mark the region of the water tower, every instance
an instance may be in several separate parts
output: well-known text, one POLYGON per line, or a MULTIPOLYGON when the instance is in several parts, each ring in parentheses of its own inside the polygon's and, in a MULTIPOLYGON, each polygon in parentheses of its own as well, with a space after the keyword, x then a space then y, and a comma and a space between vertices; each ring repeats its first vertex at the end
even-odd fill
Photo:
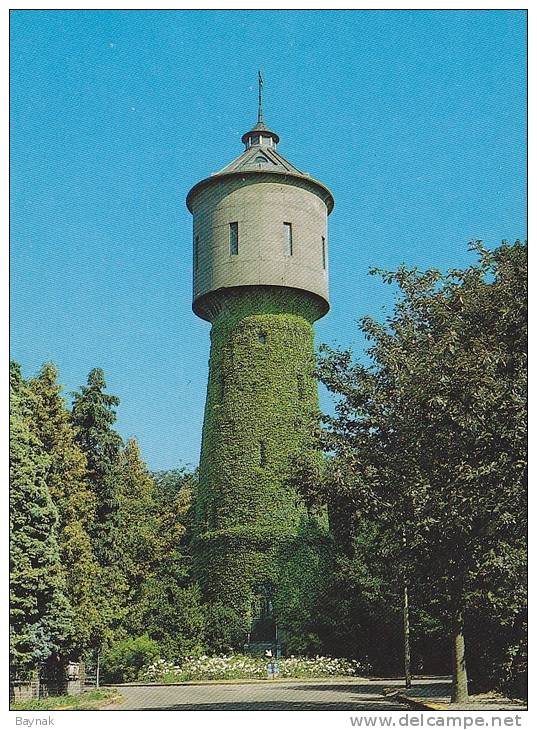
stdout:
MULTIPOLYGON (((193 312, 212 324, 208 387, 204 419, 196 512, 196 570, 206 598, 229 606, 248 623, 271 625, 271 591, 278 589, 278 560, 295 537, 306 510, 286 481, 290 456, 306 448, 311 414, 319 408, 317 386, 314 376, 313 323, 328 312, 328 248, 327 219, 335 204, 330 189, 286 160, 278 151, 279 136, 264 123, 260 75, 258 123, 243 135, 244 152, 220 171, 198 182, 187 195, 187 206, 193 217, 193 312)), ((261 628, 256 639, 263 641, 261 628)))

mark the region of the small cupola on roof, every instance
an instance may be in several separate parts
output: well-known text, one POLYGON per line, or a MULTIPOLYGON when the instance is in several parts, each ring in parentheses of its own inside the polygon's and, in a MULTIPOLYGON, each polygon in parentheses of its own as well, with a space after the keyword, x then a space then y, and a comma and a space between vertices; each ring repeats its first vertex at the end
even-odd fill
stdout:
POLYGON ((249 131, 242 136, 242 141, 247 149, 254 146, 266 146, 275 148, 279 140, 279 136, 268 128, 264 123, 263 104, 263 80, 260 70, 258 73, 258 117, 257 124, 249 131))

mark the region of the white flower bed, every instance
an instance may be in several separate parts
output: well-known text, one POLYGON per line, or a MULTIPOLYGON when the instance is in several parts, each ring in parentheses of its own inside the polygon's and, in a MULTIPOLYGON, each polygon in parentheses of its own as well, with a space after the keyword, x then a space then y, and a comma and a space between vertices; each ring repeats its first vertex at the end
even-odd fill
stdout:
MULTIPOLYGON (((236 655, 189 657, 180 662, 172 662, 161 659, 154 662, 140 672, 140 679, 150 682, 165 682, 203 680, 244 679, 266 679, 268 659, 237 654, 236 655)), ((279 678, 354 676, 366 674, 368 669, 355 660, 317 656, 313 658, 289 656, 278 659, 279 678)))

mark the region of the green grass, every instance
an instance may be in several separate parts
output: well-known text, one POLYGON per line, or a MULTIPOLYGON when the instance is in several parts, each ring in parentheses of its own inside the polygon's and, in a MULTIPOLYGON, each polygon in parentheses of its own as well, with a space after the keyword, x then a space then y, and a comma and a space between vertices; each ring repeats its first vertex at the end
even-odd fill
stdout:
POLYGON ((120 701, 122 697, 120 693, 112 689, 97 689, 88 691, 79 695, 63 696, 52 696, 41 699, 37 699, 14 703, 10 704, 10 709, 23 711, 28 710, 96 710, 103 706, 120 701))

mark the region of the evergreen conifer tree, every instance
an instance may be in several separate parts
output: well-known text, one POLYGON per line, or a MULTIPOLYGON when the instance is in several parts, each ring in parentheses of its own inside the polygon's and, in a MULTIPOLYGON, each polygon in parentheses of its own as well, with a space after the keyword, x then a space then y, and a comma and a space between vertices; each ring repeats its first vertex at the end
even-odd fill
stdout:
POLYGON ((10 374, 11 416, 10 421, 10 535, 10 650, 12 671, 22 673, 33 669, 44 663, 52 654, 61 654, 70 642, 73 634, 72 611, 67 598, 56 533, 58 516, 47 487, 46 478, 49 461, 39 440, 31 428, 31 395, 17 365, 13 363, 10 374))
POLYGON ((106 385, 102 369, 94 368, 89 373, 86 387, 81 385, 80 392, 74 393, 72 420, 76 430, 76 441, 86 457, 89 482, 93 490, 96 504, 95 519, 92 529, 93 547, 100 565, 111 565, 117 561, 117 534, 119 518, 119 457, 122 441, 118 433, 111 428, 117 418, 115 408, 119 403, 119 397, 104 392, 106 385))
POLYGON ((90 371, 86 386, 81 386, 80 392, 74 393, 72 419, 76 434, 76 440, 87 460, 88 481, 95 501, 95 519, 89 532, 94 554, 100 567, 98 593, 95 598, 98 607, 99 621, 94 642, 98 650, 112 640, 129 610, 126 601, 127 586, 122 568, 123 557, 119 530, 120 510, 120 485, 121 481, 119 458, 123 440, 112 427, 116 419, 115 407, 119 404, 119 398, 105 392, 106 385, 102 369, 96 368, 90 371))
POLYGON ((96 598, 99 579, 99 567, 94 557, 88 530, 92 529, 95 510, 95 497, 87 483, 87 460, 75 439, 75 431, 61 394, 61 387, 57 382, 57 369, 51 362, 43 366, 38 376, 30 380, 29 387, 32 394, 32 419, 33 429, 43 445, 49 461, 46 477, 46 484, 59 513, 58 536, 61 562, 66 582, 68 596, 75 614, 74 622, 75 628, 73 651, 75 657, 93 644, 96 626, 99 622, 99 613, 96 598))

